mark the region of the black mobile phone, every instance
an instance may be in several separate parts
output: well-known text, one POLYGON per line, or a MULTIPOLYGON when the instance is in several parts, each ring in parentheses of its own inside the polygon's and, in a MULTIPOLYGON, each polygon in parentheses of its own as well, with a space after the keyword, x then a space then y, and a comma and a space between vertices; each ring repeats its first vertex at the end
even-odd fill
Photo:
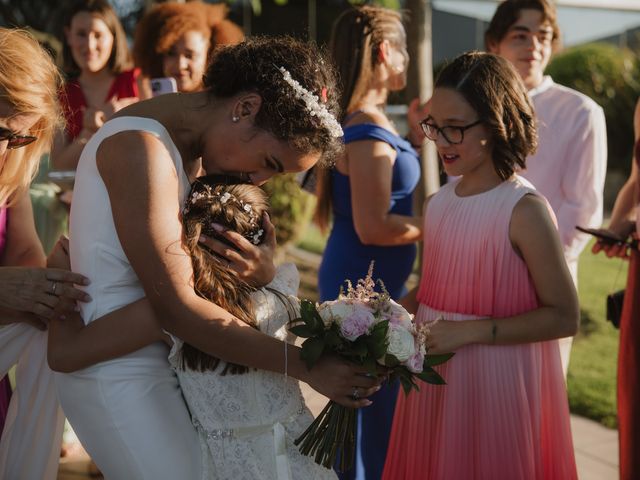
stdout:
POLYGON ((590 234, 598 239, 602 243, 606 245, 617 245, 615 244, 625 245, 633 249, 638 249, 638 239, 632 239, 625 240, 620 237, 608 232, 597 229, 580 227, 581 226, 576 226, 576 229, 584 233, 590 234))

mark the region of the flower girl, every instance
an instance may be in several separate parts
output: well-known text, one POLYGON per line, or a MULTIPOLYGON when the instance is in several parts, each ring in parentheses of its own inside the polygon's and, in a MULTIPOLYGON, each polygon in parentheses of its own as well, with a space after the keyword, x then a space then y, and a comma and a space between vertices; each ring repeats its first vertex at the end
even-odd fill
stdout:
POLYGON ((568 480, 577 478, 571 434, 567 398, 557 339, 576 333, 579 314, 577 299, 548 203, 529 183, 515 174, 536 147, 536 133, 532 107, 520 79, 508 61, 494 55, 474 52, 461 55, 444 68, 437 81, 428 117, 421 122, 425 135, 434 142, 447 174, 461 177, 429 198, 424 209, 424 259, 420 287, 403 301, 410 312, 416 312, 416 322, 431 324, 427 345, 430 353, 455 352, 455 356, 438 369, 448 383, 443 389, 424 385, 417 394, 399 396, 383 478, 390 480, 402 478, 438 480, 459 479, 568 480))
MULTIPOLYGON (((52 368, 59 371, 74 371, 134 350, 155 341, 163 340, 171 345, 169 361, 176 373, 194 425, 199 434, 203 460, 203 479, 335 479, 333 471, 316 464, 312 458, 302 455, 293 442, 314 420, 304 402, 297 380, 284 375, 228 363, 204 353, 161 330, 148 303, 144 299, 85 326, 80 318, 55 321, 51 326, 49 341, 49 361, 52 368)), ((212 176, 201 178, 194 183, 182 215, 184 248, 191 256, 194 273, 194 288, 199 295, 223 307, 253 328, 283 340, 287 337, 287 322, 298 315, 298 301, 296 297, 299 281, 298 273, 293 263, 279 266, 275 279, 266 287, 257 290, 243 282, 215 254, 199 243, 200 234, 223 239, 218 233, 222 227, 239 233, 255 244, 259 244, 264 236, 261 219, 268 208, 266 195, 259 187, 247 184, 219 184, 212 176)), ((63 267, 66 260, 61 250, 60 261, 63 267)), ((282 359, 286 363, 286 350, 282 359)))

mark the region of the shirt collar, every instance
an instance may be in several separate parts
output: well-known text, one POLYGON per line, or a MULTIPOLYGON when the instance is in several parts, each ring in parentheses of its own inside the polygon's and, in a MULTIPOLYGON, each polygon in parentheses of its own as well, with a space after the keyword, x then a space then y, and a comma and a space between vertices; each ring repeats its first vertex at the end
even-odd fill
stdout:
POLYGON ((541 83, 536 87, 528 91, 529 96, 534 97, 539 94, 549 89, 554 83, 550 75, 545 75, 541 83))

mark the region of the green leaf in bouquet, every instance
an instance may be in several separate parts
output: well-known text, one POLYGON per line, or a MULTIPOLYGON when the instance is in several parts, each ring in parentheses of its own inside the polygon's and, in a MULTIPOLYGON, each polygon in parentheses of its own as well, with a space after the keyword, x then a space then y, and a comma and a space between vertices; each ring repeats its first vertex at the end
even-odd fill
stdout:
POLYGON ((350 352, 345 352, 347 355, 362 358, 366 357, 369 351, 366 336, 361 336, 351 344, 350 352))
POLYGON ((312 368, 323 353, 325 346, 325 341, 321 338, 313 337, 309 338, 303 342, 302 347, 301 358, 306 364, 308 369, 312 368))
POLYGON ((418 388, 416 384, 409 378, 403 377, 399 377, 399 380, 404 391, 405 395, 409 395, 414 387, 417 391, 419 389, 418 388))
POLYGON ((314 303, 308 300, 302 300, 300 309, 301 317, 305 323, 315 334, 321 334, 324 330, 324 323, 318 312, 314 303))
POLYGON ((446 384, 445 380, 431 367, 425 366, 422 372, 415 375, 419 378, 419 379, 427 383, 437 385, 442 385, 446 384))
POLYGON ((377 363, 375 359, 376 357, 367 356, 364 361, 363 364, 364 367, 370 375, 377 375, 377 363))
POLYGON ((305 324, 299 324, 301 325, 289 326, 288 331, 299 337, 304 338, 309 338, 315 336, 314 331, 305 324))
POLYGON ((380 358, 384 356, 388 348, 388 342, 387 338, 388 328, 388 321, 382 321, 374 326, 370 334, 366 338, 368 348, 374 358, 380 358))
POLYGON ((439 365, 444 363, 454 356, 455 353, 445 353, 447 354, 433 355, 426 355, 424 361, 424 367, 434 366, 439 365))
POLYGON ((393 368, 399 366, 400 364, 399 360, 394 355, 390 354, 386 354, 384 357, 384 364, 388 367, 393 368))
POLYGON ((324 337, 325 343, 327 347, 335 350, 338 347, 342 345, 342 340, 336 328, 330 328, 326 333, 324 337))

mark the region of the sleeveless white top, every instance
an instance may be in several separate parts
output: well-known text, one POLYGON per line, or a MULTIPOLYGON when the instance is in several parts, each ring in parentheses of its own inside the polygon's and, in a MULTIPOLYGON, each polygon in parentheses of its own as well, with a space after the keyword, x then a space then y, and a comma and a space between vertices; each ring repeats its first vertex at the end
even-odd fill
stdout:
MULTIPOLYGON (((142 131, 150 133, 160 140, 166 148, 173 161, 179 181, 179 200, 182 206, 191 185, 184 171, 181 155, 163 125, 156 120, 139 117, 119 117, 108 121, 94 134, 82 152, 77 169, 70 218, 70 250, 72 270, 87 276, 91 281, 91 285, 83 288, 92 296, 92 302, 80 303, 82 318, 88 323, 124 306, 136 301, 145 296, 143 288, 123 250, 116 232, 108 193, 96 166, 96 153, 99 146, 104 139, 123 131, 142 131)), ((124 182, 131 181, 124 170, 120 179, 124 182)))

